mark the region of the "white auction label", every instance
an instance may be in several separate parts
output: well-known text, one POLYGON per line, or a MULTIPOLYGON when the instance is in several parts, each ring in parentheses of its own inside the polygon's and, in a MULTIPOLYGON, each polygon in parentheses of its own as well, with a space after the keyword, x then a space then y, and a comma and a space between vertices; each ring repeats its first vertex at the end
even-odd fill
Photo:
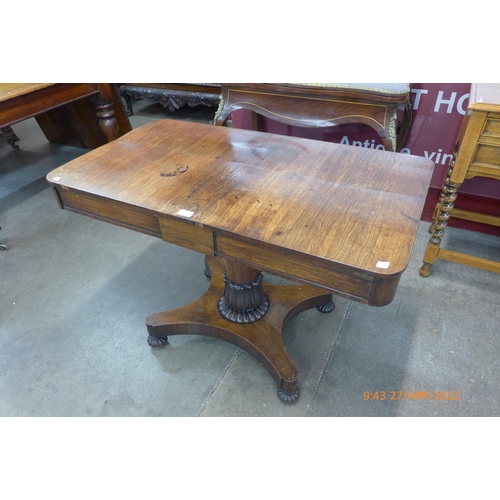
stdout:
POLYGON ((191 217, 194 213, 194 212, 183 209, 182 209, 178 211, 177 214, 186 217, 191 217))
POLYGON ((377 268, 386 269, 388 269, 390 265, 390 262, 378 261, 376 265, 377 268))

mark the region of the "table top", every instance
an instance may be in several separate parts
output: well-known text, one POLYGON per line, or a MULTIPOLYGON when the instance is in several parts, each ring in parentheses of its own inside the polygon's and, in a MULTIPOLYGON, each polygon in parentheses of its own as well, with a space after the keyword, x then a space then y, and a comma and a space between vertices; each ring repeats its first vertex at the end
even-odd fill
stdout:
MULTIPOLYGON (((47 176, 47 181, 62 193, 87 193, 95 198, 138 209, 213 232, 221 237, 230 236, 258 246, 274 249, 283 259, 290 258, 319 263, 328 268, 348 268, 379 276, 401 274, 408 263, 434 165, 430 160, 410 155, 251 131, 165 119, 147 124, 56 169, 47 176)), ((252 262, 252 250, 247 251, 246 261, 252 262)))
POLYGON ((95 94, 99 91, 99 84, 93 83, 4 83, 0 85, 0 127, 10 126, 18 122, 49 111, 73 101, 95 94))
POLYGON ((476 109, 482 109, 489 106, 498 113, 500 105, 500 83, 472 83, 469 100, 469 107, 476 109))
POLYGON ((56 84, 50 83, 0 83, 0 102, 4 101, 23 95, 33 92, 37 90, 51 86, 56 84))

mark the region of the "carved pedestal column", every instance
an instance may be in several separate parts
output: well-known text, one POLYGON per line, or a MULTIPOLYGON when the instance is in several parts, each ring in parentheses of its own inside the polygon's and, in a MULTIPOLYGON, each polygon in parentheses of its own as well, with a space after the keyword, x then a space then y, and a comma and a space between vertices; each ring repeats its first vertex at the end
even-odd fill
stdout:
POLYGON ((224 295, 219 299, 218 308, 223 317, 235 323, 251 323, 260 319, 265 315, 269 308, 269 297, 264 293, 262 285, 262 273, 256 270, 238 263, 226 261, 226 269, 223 274, 225 284, 224 295))

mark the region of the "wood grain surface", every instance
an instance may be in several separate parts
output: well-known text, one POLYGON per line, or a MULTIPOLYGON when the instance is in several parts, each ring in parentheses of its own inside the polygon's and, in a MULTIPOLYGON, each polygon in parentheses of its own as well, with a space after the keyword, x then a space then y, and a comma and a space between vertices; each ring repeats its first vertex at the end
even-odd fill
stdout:
POLYGON ((434 165, 432 161, 415 156, 257 132, 165 119, 145 125, 51 172, 46 179, 56 190, 61 207, 137 230, 204 253, 242 261, 264 270, 324 287, 359 300, 379 305, 374 288, 384 288, 384 279, 391 283, 383 302, 387 301, 408 263, 434 165))

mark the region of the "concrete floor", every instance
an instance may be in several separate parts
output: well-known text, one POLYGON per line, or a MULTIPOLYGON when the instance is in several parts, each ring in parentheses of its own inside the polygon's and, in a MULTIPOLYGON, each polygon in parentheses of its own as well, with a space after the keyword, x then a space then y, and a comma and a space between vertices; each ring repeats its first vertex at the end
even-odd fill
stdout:
MULTIPOLYGON (((174 336, 164 348, 153 349, 146 344, 145 319, 149 314, 181 306, 197 298, 209 284, 203 273, 203 255, 134 232, 59 209, 45 179, 47 172, 85 152, 81 149, 48 143, 33 118, 15 126, 21 150, 14 151, 0 138, 0 240, 10 248, 0 254, 0 416, 283 416, 316 417, 351 416, 500 416, 500 282, 497 274, 438 260, 429 279, 417 275, 428 239, 428 222, 421 225, 410 263, 401 280, 395 300, 388 307, 374 308, 337 297, 335 311, 327 316, 311 309, 295 318, 287 327, 283 338, 288 351, 299 370, 300 400, 290 407, 278 401, 275 384, 263 367, 245 352, 220 340, 195 336, 174 336), (458 400, 446 401, 399 400, 399 393, 445 391, 459 394, 458 400), (386 400, 365 401, 364 392, 386 392, 386 400)), ((499 238, 448 228, 444 243, 491 259, 499 255, 499 238)), ((161 106, 144 102, 134 104, 133 128, 162 117, 207 121, 213 117, 213 109, 188 107, 170 116, 161 106)))

